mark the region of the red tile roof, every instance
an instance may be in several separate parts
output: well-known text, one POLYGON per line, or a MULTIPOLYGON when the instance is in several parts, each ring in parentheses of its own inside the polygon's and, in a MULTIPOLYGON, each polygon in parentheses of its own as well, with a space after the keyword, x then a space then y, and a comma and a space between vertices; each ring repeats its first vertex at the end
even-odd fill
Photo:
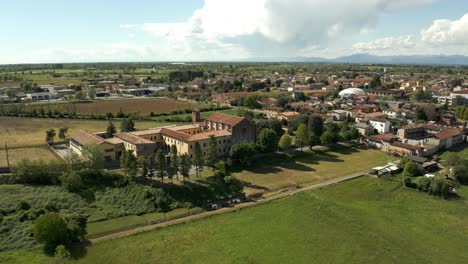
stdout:
POLYGON ((98 136, 88 132, 81 130, 79 130, 72 134, 72 139, 76 141, 82 145, 96 144, 100 144, 104 143, 104 139, 98 136))
POLYGON ((237 116, 236 116, 215 112, 206 118, 205 120, 210 121, 216 122, 229 125, 234 126, 238 124, 244 120, 245 119, 237 116))

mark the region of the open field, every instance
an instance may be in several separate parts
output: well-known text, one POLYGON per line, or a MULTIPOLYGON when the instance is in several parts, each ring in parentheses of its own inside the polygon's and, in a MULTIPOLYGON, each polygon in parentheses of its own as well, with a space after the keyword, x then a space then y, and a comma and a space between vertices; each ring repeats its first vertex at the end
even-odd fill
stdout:
MULTIPOLYGON (((26 112, 31 112, 35 109, 39 113, 43 109, 47 113, 48 111, 66 113, 75 113, 78 115, 104 115, 109 112, 115 115, 121 110, 125 113, 138 113, 146 116, 152 112, 156 114, 163 113, 169 113, 173 111, 200 108, 207 108, 208 106, 195 103, 158 98, 130 98, 128 99, 102 100, 75 102, 58 101, 48 102, 40 102, 21 105, 21 111, 26 112)), ((14 107, 18 108, 18 105, 4 105, 5 111, 14 107)))
POLYGON ((349 148, 345 147, 336 147, 326 152, 318 151, 314 152, 294 153, 295 158, 288 154, 277 155, 267 159, 262 159, 248 169, 234 174, 239 179, 249 184, 246 190, 246 194, 253 194, 280 189, 285 187, 318 183, 329 179, 369 170, 373 167, 384 165, 393 158, 383 152, 376 150, 353 147, 349 148))
MULTIPOLYGON (((4 143, 7 143, 10 148, 20 147, 41 146, 45 146, 45 130, 52 128, 57 131, 61 127, 69 127, 69 134, 73 133, 74 130, 82 129, 86 131, 93 132, 105 131, 109 121, 85 120, 63 119, 37 118, 27 118, 5 117, 0 117, 0 149, 3 149, 4 143)), ((136 121, 136 129, 142 129, 166 125, 172 125, 175 123, 164 123, 145 121, 136 121)), ((119 121, 115 119, 114 123, 117 128, 119 128, 119 121)))
MULTIPOLYGON (((468 203, 465 198, 468 194, 468 188, 459 189, 464 198, 452 200, 445 200, 402 187, 399 180, 387 181, 368 177, 364 177, 327 188, 309 191, 254 207, 248 208, 231 213, 218 215, 184 224, 147 232, 123 238, 101 242, 90 246, 82 258, 71 263, 312 263, 397 263, 468 263, 468 251, 466 251, 468 232, 468 203)), ((47 263, 53 260, 43 256, 39 250, 4 253, 0 255, 0 261, 11 263, 47 263)))
MULTIPOLYGON (((9 161, 10 165, 13 166, 17 164, 20 160, 27 159, 32 161, 39 160, 49 161, 52 160, 58 160, 58 157, 46 146, 42 147, 38 147, 18 148, 13 148, 8 151, 9 161)), ((2 150, 0 153, 0 167, 6 167, 7 164, 5 152, 2 150)))
POLYGON ((449 150, 445 151, 441 156, 442 159, 446 158, 446 157, 448 153, 453 152, 457 153, 460 158, 468 160, 468 146, 467 144, 463 144, 463 145, 458 146, 449 150))

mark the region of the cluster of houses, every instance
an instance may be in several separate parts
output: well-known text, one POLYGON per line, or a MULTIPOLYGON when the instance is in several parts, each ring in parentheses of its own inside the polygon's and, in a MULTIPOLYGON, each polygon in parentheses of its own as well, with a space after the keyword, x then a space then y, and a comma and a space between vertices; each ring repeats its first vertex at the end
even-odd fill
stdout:
POLYGON ((232 145, 243 142, 255 142, 256 138, 256 128, 253 122, 245 118, 219 113, 215 113, 202 120, 199 111, 195 110, 192 114, 192 124, 184 125, 161 127, 131 132, 122 132, 116 133, 111 137, 107 138, 104 133, 91 133, 84 131, 77 131, 71 136, 70 145, 71 150, 78 155, 82 155, 87 145, 98 145, 104 154, 107 161, 112 161, 119 160, 124 150, 131 150, 136 157, 153 155, 160 147, 168 152, 172 145, 176 145, 179 155, 186 154, 191 158, 194 158, 195 144, 199 144, 202 151, 205 155, 213 137, 216 141, 217 150, 220 157, 228 154, 232 145))

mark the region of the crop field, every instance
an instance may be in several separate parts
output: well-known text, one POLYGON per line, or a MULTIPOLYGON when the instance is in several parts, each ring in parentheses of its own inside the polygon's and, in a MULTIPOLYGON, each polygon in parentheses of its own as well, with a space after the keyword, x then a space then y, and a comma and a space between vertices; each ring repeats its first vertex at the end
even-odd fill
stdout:
MULTIPOLYGON (((69 128, 69 134, 73 133, 73 131, 80 129, 91 132, 105 131, 109 121, 85 120, 63 119, 36 118, 0 117, 0 149, 4 149, 4 143, 7 143, 10 148, 30 147, 45 146, 45 131, 52 128, 58 131, 59 128, 64 127, 69 128)), ((155 127, 165 125, 171 125, 175 123, 165 123, 146 121, 136 121, 136 129, 142 129, 155 127)), ((114 123, 117 128, 120 126, 119 121, 115 119, 114 123)))
MULTIPOLYGON (((33 161, 40 160, 47 161, 54 160, 58 160, 58 157, 46 146, 42 147, 38 147, 18 148, 9 149, 8 154, 8 158, 10 166, 15 166, 20 160, 27 159, 33 161)), ((6 167, 7 165, 6 154, 4 150, 0 150, 0 167, 6 167)))
POLYGON ((208 106, 195 103, 157 98, 136 98, 134 99, 97 100, 86 102, 67 102, 63 101, 59 102, 49 102, 33 103, 22 106, 23 111, 31 112, 34 108, 38 113, 41 108, 47 113, 49 110, 53 112, 56 111, 66 113, 75 113, 79 115, 104 115, 109 112, 115 114, 121 110, 125 113, 138 113, 141 115, 147 115, 152 112, 156 114, 165 113, 169 113, 173 111, 200 108, 205 108, 208 106))
MULTIPOLYGON (((87 248, 86 255, 69 263, 312 263, 468 263, 467 243, 468 231, 468 187, 459 190, 460 199, 445 200, 402 187, 399 180, 386 181, 369 177, 363 177, 326 188, 314 190, 298 194, 257 206, 244 209, 162 229, 158 229, 122 238, 97 243, 87 248)), ((0 262, 15 263, 50 263, 53 259, 46 257, 38 250, 18 251, 0 254, 0 262)))
POLYGON ((381 151, 356 147, 337 147, 327 151, 320 151, 289 154, 282 154, 266 159, 261 159, 248 169, 234 174, 239 179, 249 184, 246 190, 246 194, 256 194, 268 191, 276 190, 290 186, 319 183, 330 179, 355 173, 367 171, 373 167, 384 165, 393 158, 381 151))

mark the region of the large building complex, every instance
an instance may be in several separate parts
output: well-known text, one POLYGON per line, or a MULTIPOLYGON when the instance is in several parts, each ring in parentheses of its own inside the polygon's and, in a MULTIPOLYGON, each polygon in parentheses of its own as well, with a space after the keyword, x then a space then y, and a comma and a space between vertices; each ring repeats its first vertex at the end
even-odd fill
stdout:
POLYGON ((137 157, 153 155, 157 149, 161 148, 168 152, 172 145, 175 145, 180 155, 186 154, 193 158, 196 142, 200 145, 202 152, 206 154, 210 140, 213 136, 217 144, 217 151, 219 156, 224 156, 228 154, 232 145, 243 142, 254 142, 256 139, 256 128, 253 122, 245 118, 216 112, 209 116, 205 120, 201 120, 199 111, 194 111, 192 115, 192 124, 187 125, 169 126, 131 132, 123 132, 115 133, 112 138, 105 138, 104 133, 91 133, 83 131, 78 131, 72 135, 70 146, 73 152, 82 155, 85 145, 97 145, 101 149, 105 156, 106 160, 118 160, 122 154, 123 150, 131 150, 137 157))

